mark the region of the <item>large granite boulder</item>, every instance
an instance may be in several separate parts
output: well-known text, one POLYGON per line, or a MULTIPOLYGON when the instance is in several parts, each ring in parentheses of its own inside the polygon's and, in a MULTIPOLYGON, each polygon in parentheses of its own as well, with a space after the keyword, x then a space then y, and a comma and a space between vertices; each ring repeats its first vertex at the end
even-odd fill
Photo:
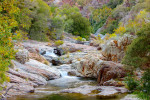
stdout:
POLYGON ((120 37, 119 37, 116 39, 110 39, 105 42, 105 44, 101 45, 102 51, 102 53, 105 58, 105 60, 109 61, 120 62, 121 62, 121 61, 125 54, 125 51, 128 45, 130 45, 132 41, 134 38, 132 35, 125 34, 124 36, 120 37))
POLYGON ((102 63, 105 61, 101 60, 102 54, 101 56, 100 52, 92 53, 93 52, 89 53, 88 54, 83 56, 84 57, 78 58, 76 59, 78 60, 73 60, 72 65, 72 67, 77 69, 78 72, 82 74, 82 75, 86 77, 97 78, 98 70, 99 70, 101 66, 101 62, 102 63))
POLYGON ((72 63, 72 67, 77 69, 77 71, 83 75, 85 77, 96 78, 98 79, 98 83, 101 85, 105 85, 107 84, 108 86, 108 82, 104 84, 103 83, 107 81, 112 79, 121 78, 125 77, 126 73, 124 68, 122 64, 113 62, 111 61, 107 61, 101 60, 101 56, 103 55, 98 54, 94 54, 92 55, 88 55, 84 57, 80 60, 76 60, 76 61, 72 63))
POLYGON ((104 85, 104 81, 105 82, 112 79, 122 78, 126 76, 126 72, 122 64, 118 63, 115 63, 111 61, 106 61, 102 63, 101 64, 100 66, 102 67, 99 69, 98 76, 98 82, 100 85, 104 85))

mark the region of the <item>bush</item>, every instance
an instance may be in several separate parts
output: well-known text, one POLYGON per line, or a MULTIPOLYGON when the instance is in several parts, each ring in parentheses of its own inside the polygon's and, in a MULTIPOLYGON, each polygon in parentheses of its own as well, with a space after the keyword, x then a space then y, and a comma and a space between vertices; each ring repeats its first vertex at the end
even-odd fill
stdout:
POLYGON ((150 95, 150 70, 146 70, 148 71, 144 72, 144 74, 142 78, 143 86, 143 92, 144 92, 148 95, 150 95))
POLYGON ((62 45, 64 42, 61 40, 57 40, 56 42, 55 40, 55 45, 58 46, 62 45))
POLYGON ((89 29, 91 29, 90 24, 87 18, 83 17, 82 16, 82 15, 78 13, 79 14, 75 14, 71 16, 71 19, 73 19, 73 25, 72 26, 73 30, 72 31, 73 35, 77 35, 75 34, 78 33, 78 35, 84 38, 87 38, 90 34, 91 30, 89 29))
POLYGON ((49 31, 50 29, 50 31, 48 35, 49 38, 52 39, 62 39, 63 38, 64 24, 64 19, 62 17, 58 16, 54 17, 50 20, 49 31))
POLYGON ((115 29, 118 27, 119 23, 119 21, 117 20, 113 20, 115 19, 111 20, 111 18, 108 22, 107 26, 106 27, 101 33, 102 34, 106 34, 107 33, 111 34, 114 33, 115 29))
POLYGON ((139 87, 139 82, 134 79, 134 77, 130 76, 129 76, 125 79, 127 80, 126 83, 128 87, 128 89, 132 91, 137 89, 138 85, 139 87))
POLYGON ((123 3, 123 0, 110 0, 108 4, 106 5, 109 7, 113 9, 117 7, 117 5, 121 5, 119 4, 123 3))
POLYGON ((79 36, 75 39, 78 41, 82 41, 80 42, 85 41, 86 41, 86 39, 79 36))
POLYGON ((16 38, 20 37, 19 33, 15 32, 18 31, 14 29, 16 29, 17 26, 18 28, 18 23, 15 19, 16 14, 17 15, 21 15, 19 14, 20 9, 14 4, 16 4, 16 0, 1 0, 0 3, 0 90, 1 88, 1 87, 4 82, 9 80, 9 79, 6 75, 6 71, 8 70, 8 66, 11 64, 11 60, 15 58, 15 52, 14 48, 13 39, 18 39, 16 38), (16 33, 13 33, 14 32, 16 33))
POLYGON ((116 7, 112 13, 112 17, 115 18, 121 19, 122 18, 127 14, 130 9, 129 8, 122 5, 120 5, 116 7))
POLYGON ((142 27, 142 28, 137 34, 138 37, 132 41, 134 42, 130 43, 132 44, 128 46, 125 56, 123 59, 122 63, 127 65, 137 67, 135 68, 139 67, 137 68, 141 67, 140 68, 150 64, 150 55, 149 57, 150 48, 149 43, 150 45, 150 23, 147 24, 142 27))
MULTIPOLYGON (((50 18, 50 15, 51 11, 49 6, 42 0, 36 0, 31 3, 34 4, 35 4, 33 8, 31 9, 32 13, 31 11, 32 22, 31 20, 32 24, 29 30, 29 35, 30 39, 41 41, 48 41, 48 38, 46 34, 48 30, 48 18, 50 18)), ((28 4, 27 6, 29 6, 28 4)))
POLYGON ((111 15, 112 9, 107 7, 108 6, 103 6, 102 8, 96 9, 94 10, 90 19, 91 25, 93 26, 94 32, 95 33, 99 28, 103 26, 103 25, 106 21, 107 18, 109 18, 107 17, 111 15))

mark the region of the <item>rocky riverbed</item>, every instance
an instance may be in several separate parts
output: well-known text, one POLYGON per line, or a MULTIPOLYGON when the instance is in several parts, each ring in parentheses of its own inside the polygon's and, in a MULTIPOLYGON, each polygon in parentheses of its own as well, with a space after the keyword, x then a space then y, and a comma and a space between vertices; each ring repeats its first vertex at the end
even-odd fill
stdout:
POLYGON ((8 76, 10 77, 10 83, 5 83, 6 89, 13 86, 9 91, 7 96, 9 100, 60 100, 61 97, 65 100, 96 100, 105 99, 110 100, 108 99, 121 100, 119 99, 128 100, 132 100, 132 97, 130 96, 125 97, 128 92, 129 92, 124 86, 123 78, 126 76, 126 71, 123 66, 123 65, 117 62, 112 61, 108 61, 106 56, 103 55, 102 51, 98 51, 96 47, 85 45, 84 44, 70 43, 67 41, 62 45, 56 48, 48 45, 48 43, 44 43, 30 40, 16 45, 15 48, 18 51, 16 55, 16 60, 13 60, 8 72, 8 76), (67 52, 71 52, 64 55, 57 55, 58 52, 67 52))

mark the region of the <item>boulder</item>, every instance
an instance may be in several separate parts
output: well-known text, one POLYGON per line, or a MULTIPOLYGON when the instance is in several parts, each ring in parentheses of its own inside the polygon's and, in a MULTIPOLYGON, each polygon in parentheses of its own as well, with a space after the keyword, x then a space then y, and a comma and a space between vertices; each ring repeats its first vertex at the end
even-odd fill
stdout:
POLYGON ((62 48, 55 48, 54 51, 55 54, 59 56, 63 55, 64 52, 62 48))
POLYGON ((68 74, 70 76, 76 76, 76 72, 74 71, 69 71, 68 74))
POLYGON ((30 68, 35 70, 29 70, 30 72, 39 74, 46 78, 48 80, 60 78, 61 75, 60 75, 59 71, 55 68, 44 64, 35 60, 31 59, 30 58, 29 62, 24 63, 29 66, 31 66, 27 68, 29 68, 32 67, 30 68))
MULTIPOLYGON (((76 70, 84 76, 84 77, 97 78, 100 85, 106 85, 106 83, 104 84, 103 83, 107 81, 112 79, 121 78, 125 77, 126 73, 124 68, 122 64, 113 62, 111 61, 107 61, 101 60, 102 55, 98 54, 91 54, 84 56, 81 60, 77 60, 72 63, 72 67, 78 69, 76 70)), ((114 85, 116 85, 115 83, 114 85)))
POLYGON ((124 68, 123 69, 123 65, 119 63, 115 63, 111 61, 106 61, 102 63, 101 63, 100 67, 101 66, 98 72, 98 79, 97 79, 99 84, 102 85, 104 85, 104 81, 105 82, 109 80, 118 78, 122 78, 126 76, 126 72, 124 68))
POLYGON ((12 87, 11 89, 9 90, 9 92, 7 93, 7 97, 10 97, 15 95, 23 95, 28 93, 34 93, 35 90, 34 88, 32 85, 29 85, 29 84, 23 84, 23 83, 5 83, 5 86, 8 88, 12 87), (13 87, 12 86, 13 86, 13 87))
MULTIPOLYGON (((34 74, 26 72, 25 70, 20 69, 19 70, 16 66, 15 69, 13 69, 9 68, 9 72, 8 70, 9 75, 14 75, 20 78, 33 82, 35 85, 36 83, 36 86, 42 85, 46 85, 47 83, 47 82, 44 78, 39 75, 34 74)), ((25 66, 24 65, 24 67, 25 67, 25 66)), ((15 83, 16 83, 16 82, 15 81, 15 83)))
POLYGON ((125 54, 125 51, 128 45, 130 45, 132 41, 134 38, 132 35, 124 34, 125 35, 121 37, 117 37, 120 39, 110 39, 105 42, 105 44, 101 45, 102 51, 102 53, 105 58, 105 60, 109 61, 120 62, 121 62, 121 61, 125 54))
POLYGON ((16 57, 15 57, 19 62, 23 64, 29 60, 29 57, 28 50, 24 49, 18 49, 18 52, 16 53, 16 57))
POLYGON ((97 78, 97 74, 99 69, 100 69, 101 66, 100 66, 103 61, 104 60, 100 60, 100 54, 90 54, 88 55, 87 55, 84 57, 80 59, 75 61, 72 63, 72 67, 76 68, 78 72, 82 74, 84 77, 97 78))
POLYGON ((52 65, 57 66, 61 64, 62 64, 60 60, 57 58, 53 58, 51 61, 52 65))
POLYGON ((32 59, 36 60, 47 65, 50 65, 50 63, 41 55, 37 53, 30 53, 29 51, 29 58, 32 59))

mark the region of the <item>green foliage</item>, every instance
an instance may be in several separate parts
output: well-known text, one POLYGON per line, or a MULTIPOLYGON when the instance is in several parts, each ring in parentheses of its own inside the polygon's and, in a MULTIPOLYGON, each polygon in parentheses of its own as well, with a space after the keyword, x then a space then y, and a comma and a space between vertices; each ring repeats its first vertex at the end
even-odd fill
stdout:
POLYGON ((91 15, 90 21, 93 27, 94 31, 94 34, 100 27, 104 26, 103 25, 106 21, 107 18, 109 18, 107 17, 111 15, 112 9, 107 7, 108 6, 103 6, 102 8, 96 9, 92 12, 92 17, 91 15))
POLYGON ((119 24, 119 20, 110 19, 108 22, 109 22, 106 27, 105 30, 102 31, 101 34, 106 34, 107 33, 111 34, 115 32, 115 30, 118 26, 119 24))
POLYGON ((129 75, 130 76, 126 77, 126 81, 127 79, 126 83, 128 87, 129 90, 131 91, 136 90, 139 85, 139 82, 136 80, 135 80, 133 76, 129 75))
POLYGON ((62 45, 64 42, 61 40, 57 40, 56 42, 55 40, 55 45, 58 46, 62 45))
POLYGON ((8 78, 6 76, 6 71, 8 70, 8 66, 10 65, 12 59, 14 59, 15 52, 13 48, 14 47, 13 44, 13 39, 17 39, 17 36, 19 36, 19 33, 12 33, 13 28, 17 27, 18 26, 18 22, 15 20, 15 16, 18 15, 18 14, 20 10, 15 4, 16 4, 16 0, 2 0, 4 1, 0 1, 0 84, 3 84, 3 82, 8 80, 8 78))
POLYGON ((84 6, 85 6, 91 2, 93 0, 77 0, 77 3, 83 7, 84 6))
POLYGON ((83 42, 81 41, 86 41, 86 39, 79 36, 74 40, 80 41, 83 42))
POLYGON ((46 34, 48 30, 48 18, 50 18, 51 12, 50 7, 42 0, 36 0, 32 2, 31 3, 35 4, 31 11, 33 12, 31 12, 32 20, 32 24, 29 30, 29 35, 31 39, 35 40, 44 41, 48 41, 48 39, 46 35, 46 34))
POLYGON ((150 70, 147 70, 144 74, 142 78, 143 88, 144 92, 148 95, 150 96, 150 70))
POLYGON ((149 53, 150 51, 150 30, 149 32, 150 28, 150 23, 149 23, 145 25, 144 25, 142 29, 137 33, 138 37, 134 40, 130 46, 128 46, 125 57, 124 58, 122 62, 123 63, 127 65, 133 66, 136 67, 140 67, 144 66, 144 65, 149 63, 150 59, 149 53))
POLYGON ((120 5, 116 7, 112 13, 112 17, 115 18, 120 19, 124 17, 128 12, 130 9, 122 5, 120 5))
POLYGON ((145 93, 141 91, 137 91, 133 94, 136 94, 138 98, 142 99, 143 100, 150 100, 150 96, 145 93))
POLYGON ((150 3, 150 0, 146 0, 146 5, 147 11, 150 11, 150 5, 149 7, 150 3))
POLYGON ((64 5, 62 8, 61 12, 60 10, 60 15, 64 17, 64 27, 65 31, 74 34, 72 35, 76 35, 86 38, 88 38, 89 34, 90 36, 91 29, 90 24, 87 18, 83 17, 79 11, 79 8, 75 7, 72 7, 68 5, 64 5))
POLYGON ((143 75, 141 79, 142 80, 137 81, 135 78, 135 76, 133 76, 129 75, 126 79, 127 80, 126 83, 129 89, 129 90, 134 91, 132 90, 137 90, 133 93, 135 94, 141 99, 145 100, 149 100, 150 98, 150 70, 146 70, 143 75))
POLYGON ((88 38, 88 37, 90 34, 91 30, 89 29, 91 29, 90 24, 87 18, 83 17, 82 16, 82 15, 78 13, 79 14, 75 14, 71 16, 71 20, 72 18, 74 22, 73 23, 73 27, 72 25, 73 30, 73 32, 72 30, 73 35, 78 35, 84 38, 88 38), (80 34, 75 34, 78 33, 80 34))
POLYGON ((64 20, 61 16, 58 16, 51 18, 49 27, 50 33, 48 33, 49 38, 52 39, 62 39, 63 37, 64 24, 64 20))
POLYGON ((123 3, 123 0, 110 0, 108 4, 106 5, 109 7, 113 9, 117 7, 117 5, 121 5, 119 4, 123 3))

